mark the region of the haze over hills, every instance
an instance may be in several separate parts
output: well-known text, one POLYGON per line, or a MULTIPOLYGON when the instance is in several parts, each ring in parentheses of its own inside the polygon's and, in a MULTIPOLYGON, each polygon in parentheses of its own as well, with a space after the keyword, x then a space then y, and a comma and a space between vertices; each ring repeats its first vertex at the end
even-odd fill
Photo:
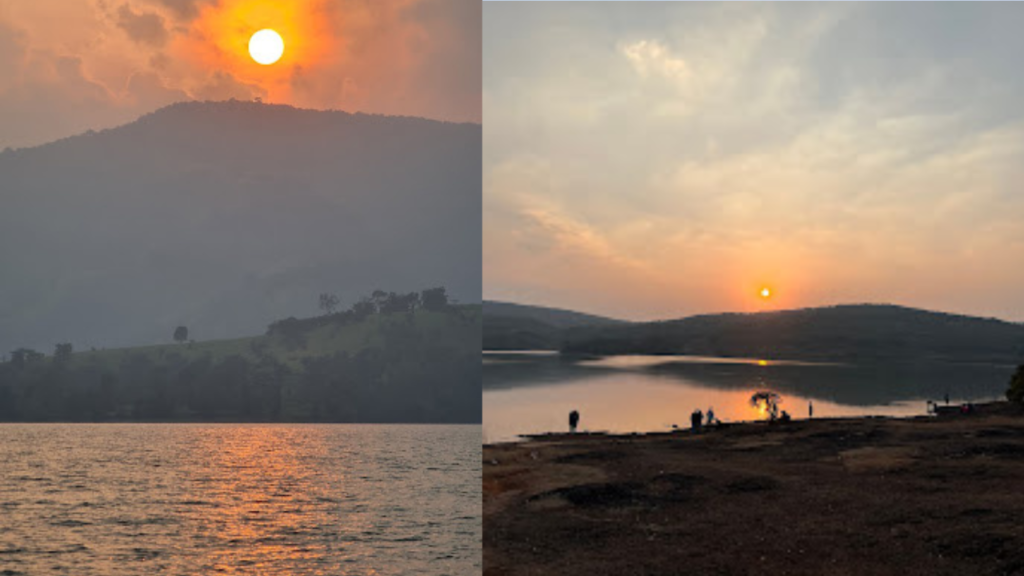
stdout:
POLYGON ((480 301, 481 126, 408 118, 297 109, 287 106, 230 101, 174 104, 118 128, 76 136, 34 148, 4 151, 0 162, 0 352, 26 345, 50 352, 56 342, 72 342, 77 349, 167 342, 176 325, 187 325, 195 338, 205 340, 258 333, 273 319, 314 314, 319 293, 335 292, 344 306, 381 285, 401 291, 441 285, 459 302, 480 301))
MULTIPOLYGON (((660 322, 581 326, 564 329, 541 325, 550 348, 572 353, 603 354, 685 354, 689 355, 843 361, 907 361, 936 360, 1017 364, 1024 362, 1024 325, 1000 320, 943 313, 891 305, 860 304, 745 314, 733 313, 695 316, 660 322)), ((501 344, 511 331, 522 327, 510 327, 500 316, 493 326, 485 308, 485 349, 511 349, 488 344, 501 344)))
POLYGON ((624 321, 562 309, 485 300, 482 307, 485 320, 484 327, 484 349, 497 350, 542 350, 557 349, 561 343, 563 330, 587 326, 611 326, 624 324, 624 321))
POLYGON ((617 325, 626 323, 626 321, 563 309, 548 307, 519 304, 499 301, 485 300, 483 304, 484 315, 518 318, 526 318, 536 320, 557 328, 569 328, 585 326, 617 325))

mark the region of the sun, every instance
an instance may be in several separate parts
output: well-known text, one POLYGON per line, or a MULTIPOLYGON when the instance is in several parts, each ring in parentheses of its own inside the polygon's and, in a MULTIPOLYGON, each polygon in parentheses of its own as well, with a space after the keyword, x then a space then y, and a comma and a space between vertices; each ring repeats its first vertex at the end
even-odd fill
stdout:
POLYGON ((253 34, 249 42, 249 53, 256 62, 263 65, 269 65, 273 64, 279 60, 283 54, 284 50, 284 43, 282 37, 275 31, 271 29, 263 29, 253 34))
POLYGON ((771 290, 767 287, 762 287, 762 288, 759 293, 762 299, 766 299, 766 300, 770 298, 772 294, 771 290))

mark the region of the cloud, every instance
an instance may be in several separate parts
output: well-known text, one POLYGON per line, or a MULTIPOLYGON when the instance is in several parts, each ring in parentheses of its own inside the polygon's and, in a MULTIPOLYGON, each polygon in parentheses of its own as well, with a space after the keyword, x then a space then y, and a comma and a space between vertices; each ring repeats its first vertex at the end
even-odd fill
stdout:
POLYGON ((117 10, 117 24, 134 41, 156 47, 161 47, 168 41, 168 34, 163 17, 158 14, 150 12, 135 13, 128 4, 124 4, 117 10))
POLYGON ((489 294, 527 293, 538 303, 567 306, 592 303, 594 312, 621 310, 614 302, 642 289, 650 295, 631 316, 659 317, 704 311, 747 309, 760 281, 780 286, 778 305, 801 306, 850 301, 881 301, 1018 318, 1021 311, 1007 295, 1004 282, 1024 283, 1024 271, 1006 272, 1007 258, 1024 260, 1024 198, 1016 194, 1024 151, 1024 127, 1014 102, 1024 95, 1024 83, 1012 70, 1017 39, 1010 22, 1024 23, 1024 9, 1012 6, 950 7, 933 30, 921 28, 919 7, 801 5, 694 5, 651 3, 624 8, 615 4, 485 5, 485 71, 484 96, 486 114, 484 163, 485 291, 489 294), (956 57, 935 57, 961 29, 954 20, 975 32, 959 43, 956 57), (513 208, 532 196, 535 208, 524 215, 532 229, 516 219, 513 208), (547 240, 523 245, 523 229, 547 240), (623 273, 622 261, 645 274, 623 273), (559 247, 560 261, 552 262, 551 247, 559 247))
POLYGON ((191 20, 198 16, 200 8, 205 5, 214 4, 217 0, 151 0, 153 4, 167 8, 177 20, 186 22, 191 20))
POLYGON ((0 147, 35 145, 90 129, 100 129, 131 120, 175 100, 263 97, 266 101, 306 107, 480 122, 480 0, 282 0, 268 3, 257 0, 99 0, 36 0, 5 5, 0 18, 0 147), (264 67, 253 62, 246 51, 249 34, 260 27, 274 27, 286 35, 286 54, 279 65, 264 67))
POLYGON ((677 81, 687 81, 691 76, 691 71, 685 60, 671 55, 667 48, 657 41, 640 40, 634 43, 623 45, 622 51, 639 74, 643 77, 654 75, 677 81))
POLYGON ((140 72, 131 76, 126 87, 126 91, 134 102, 152 106, 160 107, 189 98, 187 94, 181 90, 167 87, 158 74, 151 72, 140 72))

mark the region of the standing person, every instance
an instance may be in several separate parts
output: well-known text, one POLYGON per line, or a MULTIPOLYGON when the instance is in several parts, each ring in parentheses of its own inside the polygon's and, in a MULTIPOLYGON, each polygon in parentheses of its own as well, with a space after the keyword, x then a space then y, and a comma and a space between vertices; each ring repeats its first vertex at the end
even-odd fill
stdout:
POLYGON ((949 395, 948 391, 944 396, 945 405, 948 406, 950 402, 949 395))
POLYGON ((569 421, 570 433, 575 433, 576 431, 580 416, 578 411, 572 410, 569 415, 569 421))
POLYGON ((703 418, 703 413, 698 409, 691 414, 691 427, 695 432, 700 430, 703 418))
POLYGON ((711 426, 711 425, 715 424, 715 416, 712 407, 709 407, 706 414, 706 422, 707 426, 711 426))
POLYGON ((813 407, 813 402, 809 400, 808 407, 809 415, 809 419, 813 418, 813 414, 814 410, 813 407))

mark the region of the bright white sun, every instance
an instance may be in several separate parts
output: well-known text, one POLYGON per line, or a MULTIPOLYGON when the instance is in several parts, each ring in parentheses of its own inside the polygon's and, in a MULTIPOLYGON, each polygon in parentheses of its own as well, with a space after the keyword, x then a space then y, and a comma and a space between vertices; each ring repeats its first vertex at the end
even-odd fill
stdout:
POLYGON ((269 65, 278 61, 283 54, 284 48, 284 43, 282 37, 275 31, 271 29, 263 29, 252 35, 249 44, 249 52, 253 59, 258 63, 264 65, 269 65))
POLYGON ((760 296, 764 299, 768 299, 771 295, 771 290, 767 287, 763 287, 760 292, 760 296))

